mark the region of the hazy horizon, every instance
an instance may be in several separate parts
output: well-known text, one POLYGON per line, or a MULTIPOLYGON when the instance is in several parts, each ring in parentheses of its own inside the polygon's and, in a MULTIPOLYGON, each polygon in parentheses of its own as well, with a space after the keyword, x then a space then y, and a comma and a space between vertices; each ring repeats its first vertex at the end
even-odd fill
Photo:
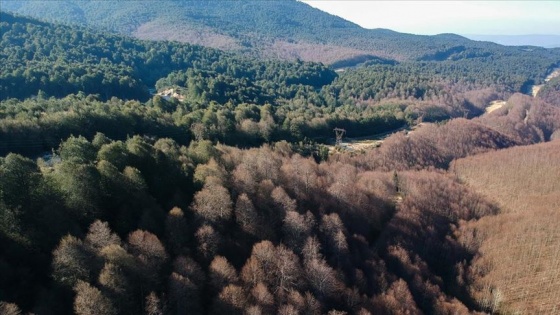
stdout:
POLYGON ((381 28, 390 29, 398 32, 422 35, 434 35, 444 33, 453 33, 461 35, 524 35, 560 35, 560 1, 515 1, 511 2, 501 1, 349 1, 304 0, 302 2, 329 13, 348 20, 368 29, 381 28))
POLYGON ((502 45, 517 46, 524 45, 535 46, 539 46, 547 48, 556 48, 560 47, 560 35, 535 34, 523 35, 492 35, 470 34, 459 34, 472 40, 481 41, 488 41, 497 43, 502 45))

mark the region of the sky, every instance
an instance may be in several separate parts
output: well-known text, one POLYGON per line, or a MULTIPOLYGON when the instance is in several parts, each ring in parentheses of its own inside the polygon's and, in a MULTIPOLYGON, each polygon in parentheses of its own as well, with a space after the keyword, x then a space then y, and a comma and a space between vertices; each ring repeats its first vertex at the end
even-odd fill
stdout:
POLYGON ((490 35, 517 35, 540 34, 560 35, 560 0, 545 1, 419 1, 329 0, 302 0, 307 4, 360 25, 365 28, 386 28, 400 32, 427 35, 433 35, 443 33, 490 35))

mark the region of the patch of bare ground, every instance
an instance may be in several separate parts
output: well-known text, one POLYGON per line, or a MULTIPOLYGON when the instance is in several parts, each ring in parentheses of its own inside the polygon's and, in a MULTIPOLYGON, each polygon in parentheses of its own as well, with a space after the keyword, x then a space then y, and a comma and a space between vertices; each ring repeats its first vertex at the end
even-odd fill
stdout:
MULTIPOLYGON (((367 150, 378 147, 382 144, 383 140, 354 140, 350 141, 347 141, 340 144, 340 148, 345 151, 362 151, 367 150)), ((332 145, 328 145, 330 146, 326 146, 329 148, 329 152, 332 152, 336 151, 336 146, 332 145)))
POLYGON ((502 100, 494 100, 485 108, 485 112, 488 113, 489 113, 500 108, 506 104, 506 101, 502 100))
POLYGON ((531 91, 531 95, 534 97, 536 97, 538 93, 543 86, 544 85, 534 85, 533 87, 532 85, 531 91))
MULTIPOLYGON (((559 76, 560 76, 560 68, 556 68, 558 69, 554 69, 545 79, 545 83, 559 76)), ((534 85, 533 87, 532 85, 531 95, 535 98, 540 90, 544 85, 534 85)))
MULTIPOLYGON (((416 125, 409 129, 408 127, 404 127, 384 133, 354 138, 344 138, 340 145, 340 149, 344 151, 348 151, 352 152, 357 151, 363 151, 371 149, 376 148, 382 145, 384 139, 398 132, 402 132, 403 131, 407 134, 411 133, 421 127, 427 124, 425 123, 421 123, 416 125)), ((331 144, 327 146, 330 152, 335 152, 337 149, 334 143, 335 139, 332 139, 331 144)))
POLYGON ((459 238, 464 245, 477 253, 466 277, 471 284, 470 292, 479 305, 490 311, 502 314, 560 314, 560 230, 557 225, 560 220, 560 140, 547 143, 513 148, 473 156, 455 161, 450 168, 465 183, 500 206, 502 213, 498 215, 485 217, 477 221, 463 224, 457 231, 459 238))
POLYGON ((147 40, 162 40, 162 39, 198 45, 227 50, 233 50, 242 48, 236 39, 225 35, 214 32, 212 29, 200 26, 186 27, 184 24, 178 25, 171 24, 167 21, 155 20, 144 24, 134 31, 132 35, 137 38, 147 40))
POLYGON ((553 70, 547 77, 545 80, 545 82, 547 82, 555 78, 560 76, 560 68, 556 68, 558 69, 553 70))
POLYGON ((181 91, 177 89, 171 88, 169 88, 167 89, 159 92, 155 95, 158 95, 162 97, 167 100, 169 100, 172 98, 174 98, 180 101, 184 101, 185 100, 185 96, 181 94, 181 91))
POLYGON ((367 51, 349 48, 340 46, 301 42, 290 42, 277 40, 266 49, 267 53, 271 57, 276 57, 284 59, 299 59, 305 61, 321 62, 327 64, 331 64, 337 61, 350 59, 354 57, 366 54, 371 54, 386 58, 382 52, 367 51))

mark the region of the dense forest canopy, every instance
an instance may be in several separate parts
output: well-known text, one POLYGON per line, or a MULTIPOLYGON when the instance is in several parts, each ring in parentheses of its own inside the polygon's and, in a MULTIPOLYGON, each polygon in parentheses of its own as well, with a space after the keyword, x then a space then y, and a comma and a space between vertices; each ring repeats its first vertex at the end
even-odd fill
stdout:
POLYGON ((425 38, 383 30, 368 31, 294 1, 167 1, 163 2, 31 1, 3 1, 8 9, 32 15, 42 10, 44 20, 64 20, 68 26, 0 12, 0 278, 0 314, 277 314, 422 314, 553 313, 560 288, 556 270, 560 240, 553 218, 558 216, 560 113, 558 77, 545 79, 560 64, 559 50, 516 48, 469 41, 451 34, 425 38), (355 44, 350 61, 333 58, 344 71, 315 62, 256 57, 275 51, 254 43, 273 45, 280 39, 299 46, 304 41, 327 46, 355 44), (177 30, 186 25, 228 43, 242 54, 176 42, 132 39, 141 30, 164 30, 172 23, 177 30), (375 148, 351 151, 343 146, 329 146, 335 128, 343 128, 349 137, 377 138, 375 148), (535 97, 528 95, 535 84, 544 84, 535 97), (523 294, 526 283, 532 284, 531 294, 523 294), (240 18, 250 8, 254 18, 240 18), (250 36, 243 32, 250 27, 257 30, 250 36), (489 111, 492 100, 502 104, 489 111), (271 24, 263 23, 274 12, 271 24))
POLYGON ((124 37, 88 31, 87 29, 41 23, 1 12, 2 48, 2 99, 13 97, 22 99, 37 94, 38 89, 52 96, 63 96, 80 91, 87 94, 99 94, 104 100, 114 96, 124 98, 145 100, 148 96, 148 89, 153 87, 157 80, 174 71, 188 68, 204 74, 231 76, 238 79, 274 82, 278 85, 306 85, 316 88, 331 82, 335 75, 323 66, 310 63, 264 62, 253 60, 198 46, 166 42, 140 41, 124 37))
POLYGON ((319 164, 314 159, 302 157, 286 142, 248 150, 213 144, 207 140, 193 141, 186 147, 168 138, 153 139, 137 136, 115 141, 99 132, 90 139, 72 136, 63 141, 51 156, 34 161, 16 154, 9 154, 1 160, 2 222, 3 299, 13 301, 28 309, 58 313, 73 311, 79 314, 103 311, 107 314, 136 313, 154 308, 170 313, 236 313, 245 310, 279 312, 285 308, 318 314, 331 310, 351 312, 465 312, 471 310, 489 311, 498 306, 485 301, 487 295, 468 289, 479 280, 468 269, 478 250, 474 243, 465 243, 454 227, 473 223, 479 218, 497 213, 497 206, 470 190, 444 171, 453 159, 491 150, 540 140, 529 138, 547 126, 558 132, 560 112, 551 105, 535 103, 527 96, 515 95, 508 103, 506 110, 473 121, 457 119, 440 126, 425 126, 407 137, 399 133, 387 139, 380 149, 354 156, 340 153, 319 164), (524 129, 518 129, 519 117, 515 113, 524 111, 529 105, 531 118, 524 129), (511 128, 496 132, 490 124, 511 121, 511 128), (37 290, 29 291, 28 282, 39 284, 37 290), (440 171, 426 171, 434 167, 440 171))
POLYGON ((429 62, 388 65, 371 65, 338 74, 320 64, 271 60, 262 61, 195 46, 172 43, 145 42, 63 26, 56 26, 5 14, 2 24, 5 31, 2 43, 5 59, 2 82, 3 96, 23 98, 38 95, 37 99, 28 99, 22 103, 12 100, 2 102, 2 131, 7 139, 2 146, 2 151, 37 153, 51 148, 67 136, 79 133, 91 137, 97 130, 122 140, 127 135, 139 133, 159 136, 178 134, 177 141, 184 143, 190 138, 217 140, 230 144, 253 145, 268 141, 314 139, 321 142, 329 138, 334 127, 346 128, 351 136, 376 134, 414 123, 420 116, 425 122, 464 115, 467 110, 473 115, 479 114, 492 98, 504 97, 520 89, 522 82, 535 74, 521 67, 511 69, 512 73, 489 70, 486 77, 469 62, 457 64, 429 62), (155 96, 144 106, 134 101, 109 100, 113 97, 148 100, 147 88, 154 83, 158 89, 177 88, 184 98, 184 102, 155 96), (489 75, 500 79, 496 84, 488 80, 489 75), (19 133, 7 136, 13 128, 20 129, 19 133), (52 100, 72 93, 76 96, 52 100), (126 106, 129 114, 121 114, 126 106), (162 78, 155 82, 158 73, 162 78))

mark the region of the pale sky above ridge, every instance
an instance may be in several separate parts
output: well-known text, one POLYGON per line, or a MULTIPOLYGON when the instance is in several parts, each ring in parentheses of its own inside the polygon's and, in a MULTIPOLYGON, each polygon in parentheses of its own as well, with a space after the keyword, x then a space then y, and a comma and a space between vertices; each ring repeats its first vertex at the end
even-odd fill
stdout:
POLYGON ((400 32, 427 35, 445 33, 495 35, 560 34, 560 1, 424 1, 385 1, 363 0, 359 1, 351 0, 303 0, 307 4, 360 25, 365 28, 385 28, 400 32))

